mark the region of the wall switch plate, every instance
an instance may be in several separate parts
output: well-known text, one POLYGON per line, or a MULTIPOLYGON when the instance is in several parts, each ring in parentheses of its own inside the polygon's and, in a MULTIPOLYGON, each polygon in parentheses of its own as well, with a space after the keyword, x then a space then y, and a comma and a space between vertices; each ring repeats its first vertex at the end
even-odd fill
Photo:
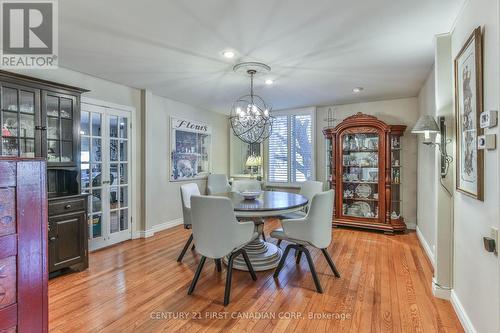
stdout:
POLYGON ((496 134, 485 134, 487 135, 478 136, 477 143, 477 149, 482 150, 486 149, 491 150, 497 149, 496 148, 496 134))
POLYGON ((498 117, 498 111, 494 110, 488 110, 490 111, 485 111, 480 114, 480 127, 483 128, 491 128, 496 126, 497 125, 498 117))

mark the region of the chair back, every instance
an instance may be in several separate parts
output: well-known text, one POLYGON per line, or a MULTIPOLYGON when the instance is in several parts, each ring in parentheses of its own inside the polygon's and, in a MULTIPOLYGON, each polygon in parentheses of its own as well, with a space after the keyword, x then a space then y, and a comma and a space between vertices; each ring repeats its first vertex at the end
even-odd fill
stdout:
POLYGON ((322 249, 328 247, 331 242, 332 236, 332 217, 333 213, 334 191, 332 190, 319 193, 313 196, 308 213, 306 217, 308 228, 309 230, 305 234, 303 239, 318 248, 322 249))
POLYGON ((257 180, 253 179, 248 179, 250 180, 235 180, 232 185, 232 192, 252 191, 261 190, 262 190, 261 184, 262 183, 257 180))
POLYGON ((239 223, 235 216, 232 204, 229 198, 213 196, 193 196, 191 200, 192 210, 192 230, 197 251, 204 256, 217 259, 227 255, 236 248, 249 242, 252 238, 254 230, 254 226, 253 222, 239 223))
POLYGON ((194 195, 201 195, 197 183, 189 183, 181 185, 180 190, 181 200, 183 212, 183 222, 185 227, 191 226, 191 197, 194 195))
POLYGON ((323 192, 323 183, 318 181, 306 181, 302 183, 301 184, 301 188, 299 193, 304 196, 309 200, 309 202, 305 210, 309 209, 311 201, 314 195, 323 192))
POLYGON ((231 187, 225 174, 211 174, 208 176, 207 185, 207 194, 210 195, 231 192, 231 187))

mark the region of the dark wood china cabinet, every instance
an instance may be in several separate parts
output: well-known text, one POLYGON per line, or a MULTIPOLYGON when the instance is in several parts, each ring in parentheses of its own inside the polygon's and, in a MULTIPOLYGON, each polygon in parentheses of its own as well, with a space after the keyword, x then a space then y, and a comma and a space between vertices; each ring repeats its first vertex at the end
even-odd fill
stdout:
POLYGON ((401 174, 402 170, 401 161, 401 139, 407 126, 402 125, 389 125, 373 116, 359 113, 347 118, 335 127, 323 130, 328 142, 329 174, 330 187, 335 190, 335 197, 333 223, 336 226, 343 226, 356 227, 379 230, 390 233, 406 230, 402 210, 401 174))
POLYGON ((87 239, 87 195, 81 193, 80 178, 80 96, 87 90, 4 71, 0 71, 0 122, 2 127, 0 151, 0 156, 27 158, 44 158, 47 162, 48 231, 49 272, 53 272, 67 267, 82 269, 88 268, 87 239))

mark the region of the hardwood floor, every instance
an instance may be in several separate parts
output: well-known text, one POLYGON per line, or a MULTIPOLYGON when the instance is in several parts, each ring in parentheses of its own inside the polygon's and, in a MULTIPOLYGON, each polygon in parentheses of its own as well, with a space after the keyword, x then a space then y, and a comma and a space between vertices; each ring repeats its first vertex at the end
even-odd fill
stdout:
MULTIPOLYGON (((195 251, 188 251, 181 264, 175 261, 190 233, 180 226, 159 233, 151 238, 131 241, 90 254, 90 267, 87 271, 62 276, 49 281, 49 326, 51 332, 212 332, 221 331, 244 332, 418 332, 463 332, 450 303, 433 297, 431 289, 432 268, 417 240, 415 233, 391 236, 373 232, 345 229, 334 229, 334 240, 328 250, 341 273, 341 278, 335 278, 321 252, 315 249, 310 250, 325 293, 317 294, 305 257, 298 266, 291 254, 277 281, 272 278, 273 271, 257 272, 258 281, 253 282, 248 272, 234 271, 230 303, 225 309, 223 303, 225 268, 218 274, 213 261, 208 259, 193 296, 188 296, 187 291, 200 257, 195 251)), ((278 225, 277 220, 266 224, 267 233, 278 225)))

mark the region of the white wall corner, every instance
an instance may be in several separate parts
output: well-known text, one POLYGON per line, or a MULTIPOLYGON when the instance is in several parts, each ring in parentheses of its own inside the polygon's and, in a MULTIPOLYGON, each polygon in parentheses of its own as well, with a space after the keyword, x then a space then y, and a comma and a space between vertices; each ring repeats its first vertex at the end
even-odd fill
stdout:
POLYGON ((438 284, 437 283, 434 277, 433 276, 432 283, 432 291, 434 296, 438 298, 446 300, 450 300, 451 298, 451 289, 442 287, 438 284))
POLYGON ((450 299, 453 307, 466 333, 475 333, 477 332, 472 323, 472 322, 465 311, 465 310, 457 295, 454 290, 452 290, 450 299))
POLYGON ((151 228, 144 231, 138 231, 138 232, 134 234, 134 238, 148 238, 154 236, 155 233, 158 232, 183 224, 183 218, 179 218, 177 219, 158 224, 152 226, 151 228))
POLYGON ((435 262, 434 253, 429 245, 427 241, 421 232, 417 224, 416 229, 416 231, 417 237, 421 245, 430 261, 433 267, 434 269, 435 267, 435 262))

